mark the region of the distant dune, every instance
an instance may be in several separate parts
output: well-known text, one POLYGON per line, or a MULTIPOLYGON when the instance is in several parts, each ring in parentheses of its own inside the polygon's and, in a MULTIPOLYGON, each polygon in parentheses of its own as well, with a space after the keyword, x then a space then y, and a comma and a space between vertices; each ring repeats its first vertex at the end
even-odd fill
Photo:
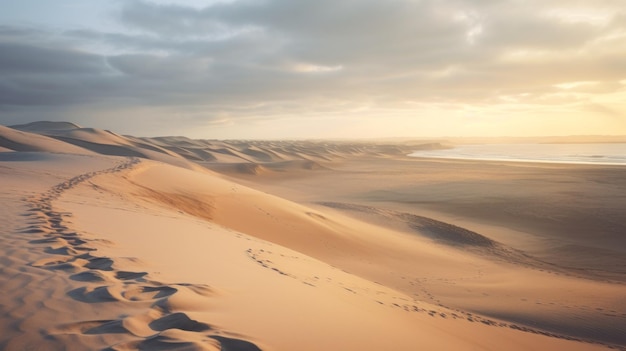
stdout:
POLYGON ((194 140, 183 137, 139 138, 62 122, 37 122, 0 129, 0 249, 1 253, 0 350, 225 350, 229 351, 314 350, 593 350, 626 349, 626 241, 626 222, 619 212, 626 207, 626 167, 540 164, 418 159, 406 156, 415 150, 450 147, 443 141, 240 141, 194 140))
POLYGON ((66 153, 87 154, 92 153, 86 149, 75 146, 46 136, 18 130, 2 126, 0 126, 0 147, 8 150, 28 152, 29 151, 58 152, 66 153))
MULTIPOLYGON (((401 156, 420 149, 448 148, 445 144, 438 143, 409 141, 401 144, 353 142, 299 141, 295 142, 273 141, 226 141, 194 140, 184 137, 169 137, 141 138, 119 135, 110 131, 81 127, 73 123, 63 122, 34 122, 26 124, 12 126, 13 134, 20 135, 18 131, 34 133, 66 143, 65 147, 75 153, 80 150, 69 145, 73 145, 82 149, 105 155, 146 158, 188 168, 195 168, 194 163, 205 164, 247 163, 259 165, 258 169, 268 168, 293 167, 297 164, 304 168, 320 168, 319 162, 332 162, 343 158, 361 155, 388 155, 401 156)), ((11 143, 11 138, 0 142, 0 147, 12 150, 31 151, 35 150, 25 150, 27 144, 11 143)), ((254 166, 241 166, 233 168, 249 174, 254 166)), ((64 152, 60 148, 61 143, 56 143, 59 152, 64 152)), ((42 146, 41 151, 47 149, 42 146)))
POLYGON ((69 122, 37 121, 39 122, 35 122, 24 124, 8 126, 11 128, 24 131, 33 132, 43 132, 64 131, 82 128, 79 125, 69 122))

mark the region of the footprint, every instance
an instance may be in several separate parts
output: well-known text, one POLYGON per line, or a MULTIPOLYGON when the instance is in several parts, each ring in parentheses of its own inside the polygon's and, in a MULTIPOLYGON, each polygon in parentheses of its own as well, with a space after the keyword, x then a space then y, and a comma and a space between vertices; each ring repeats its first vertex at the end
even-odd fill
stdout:
POLYGON ((61 325, 53 328, 47 332, 51 335, 64 334, 112 334, 127 333, 120 320, 97 320, 93 321, 86 321, 61 325))
POLYGON ((80 257, 87 260, 89 262, 84 267, 91 269, 107 271, 112 271, 113 269, 112 267, 114 263, 113 260, 107 257, 98 257, 92 256, 89 254, 80 257))
POLYGON ((76 256, 80 255, 83 251, 94 251, 95 249, 80 247, 63 246, 59 247, 56 247, 52 246, 54 247, 49 247, 44 250, 45 253, 53 254, 57 255, 76 256))
POLYGON ((123 271, 119 271, 115 273, 115 278, 122 280, 135 280, 146 281, 142 278, 147 275, 147 272, 137 272, 123 271))
POLYGON ((88 335, 93 334, 124 334, 129 333, 127 329, 123 326, 122 320, 114 320, 105 322, 100 325, 94 327, 84 331, 83 333, 88 335))
POLYGON ((72 290, 67 293, 67 295, 76 300, 81 302, 90 303, 117 302, 125 299, 118 293, 113 292, 111 288, 107 286, 94 287, 96 288, 83 287, 72 290))
POLYGON ((129 301, 143 301, 160 299, 171 296, 179 290, 170 286, 159 286, 155 287, 151 286, 135 286, 137 285, 128 287, 125 291, 120 294, 129 301))
POLYGON ((90 270, 70 275, 70 279, 77 281, 88 282, 108 282, 112 281, 111 277, 106 275, 99 271, 90 270))
POLYGON ((34 244, 53 244, 62 245, 66 245, 69 243, 65 240, 57 237, 48 237, 48 238, 32 240, 27 243, 34 244))
POLYGON ((55 257, 50 257, 38 260, 32 263, 31 262, 31 266, 50 270, 54 270, 65 271, 69 273, 77 273, 83 270, 83 266, 87 261, 81 259, 77 259, 73 257, 63 256, 57 256, 55 257))
POLYGON ((210 337, 220 342, 221 350, 228 351, 230 350, 235 351, 262 351, 259 347, 254 344, 244 340, 238 339, 229 338, 215 335, 210 337))
POLYGON ((198 350, 209 351, 226 351, 229 349, 221 348, 218 341, 209 337, 196 341, 192 341, 186 340, 184 335, 179 335, 169 330, 151 337, 141 340, 134 341, 117 344, 103 350, 104 351, 131 350, 187 350, 194 351, 198 350))
POLYGON ((49 232, 52 231, 47 229, 41 228, 32 228, 28 229, 25 229, 20 231, 20 233, 29 234, 51 233, 49 232))
MULTIPOLYGON (((152 301, 168 297, 176 293, 178 289, 168 286, 157 287, 130 285, 125 287, 120 285, 115 286, 82 287, 72 290, 66 294, 78 301, 90 303, 113 302, 128 301, 126 302, 141 301, 152 301)), ((100 275, 91 275, 86 272, 78 277, 88 279, 93 278, 92 282, 96 282, 96 279, 108 277, 104 274, 100 275)), ((112 277, 108 279, 113 280, 112 277)))
POLYGON ((177 313, 170 314, 153 321, 149 324, 150 328, 156 331, 163 331, 169 329, 178 329, 188 331, 199 332, 203 332, 211 329, 211 327, 207 324, 196 321, 191 319, 184 313, 179 312, 177 313))

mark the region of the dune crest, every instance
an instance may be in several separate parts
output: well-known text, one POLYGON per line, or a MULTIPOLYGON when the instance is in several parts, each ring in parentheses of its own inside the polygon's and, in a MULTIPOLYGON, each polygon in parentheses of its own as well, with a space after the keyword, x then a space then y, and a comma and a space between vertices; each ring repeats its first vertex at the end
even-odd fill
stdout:
POLYGON ((38 121, 24 124, 8 126, 11 128, 24 131, 33 132, 42 132, 67 130, 80 129, 81 127, 74 123, 70 122, 48 121, 38 121))

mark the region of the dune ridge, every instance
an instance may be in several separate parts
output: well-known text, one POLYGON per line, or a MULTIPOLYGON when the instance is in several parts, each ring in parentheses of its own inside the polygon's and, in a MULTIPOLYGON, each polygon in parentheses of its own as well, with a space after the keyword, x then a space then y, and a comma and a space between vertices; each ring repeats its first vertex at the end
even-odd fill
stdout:
MULTIPOLYGON (((67 122, 35 122, 26 124, 10 126, 14 130, 42 135, 100 154, 119 156, 147 158, 192 169, 192 163, 199 163, 206 166, 219 165, 232 163, 251 164, 278 169, 285 165, 298 164, 307 169, 320 167, 325 162, 331 162, 354 156, 366 154, 383 156, 387 155, 406 155, 415 150, 445 148, 450 147, 445 144, 426 141, 406 141, 401 144, 390 144, 386 142, 357 142, 299 141, 242 141, 194 140, 184 137, 166 137, 142 138, 119 135, 110 131, 83 127, 67 122)), ((12 149, 12 145, 0 139, 0 147, 12 149)), ((249 174, 249 170, 243 167, 233 171, 249 174)))
POLYGON ((68 144, 43 135, 19 131, 8 127, 0 126, 0 147, 8 150, 24 152, 33 152, 38 151, 67 153, 86 154, 90 154, 91 152, 85 149, 68 144))

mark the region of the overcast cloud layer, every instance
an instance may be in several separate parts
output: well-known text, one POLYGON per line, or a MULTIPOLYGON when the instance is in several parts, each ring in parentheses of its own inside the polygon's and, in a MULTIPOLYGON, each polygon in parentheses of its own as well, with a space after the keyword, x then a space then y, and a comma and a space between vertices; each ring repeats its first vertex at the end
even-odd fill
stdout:
POLYGON ((574 1, 504 0, 341 0, 242 0, 200 3, 189 0, 178 6, 162 1, 59 1, 56 7, 46 0, 29 0, 15 4, 0 0, 0 101, 0 124, 13 124, 39 120, 65 120, 137 135, 185 134, 195 137, 217 138, 338 137, 474 135, 626 134, 626 7, 623 0, 574 1))

